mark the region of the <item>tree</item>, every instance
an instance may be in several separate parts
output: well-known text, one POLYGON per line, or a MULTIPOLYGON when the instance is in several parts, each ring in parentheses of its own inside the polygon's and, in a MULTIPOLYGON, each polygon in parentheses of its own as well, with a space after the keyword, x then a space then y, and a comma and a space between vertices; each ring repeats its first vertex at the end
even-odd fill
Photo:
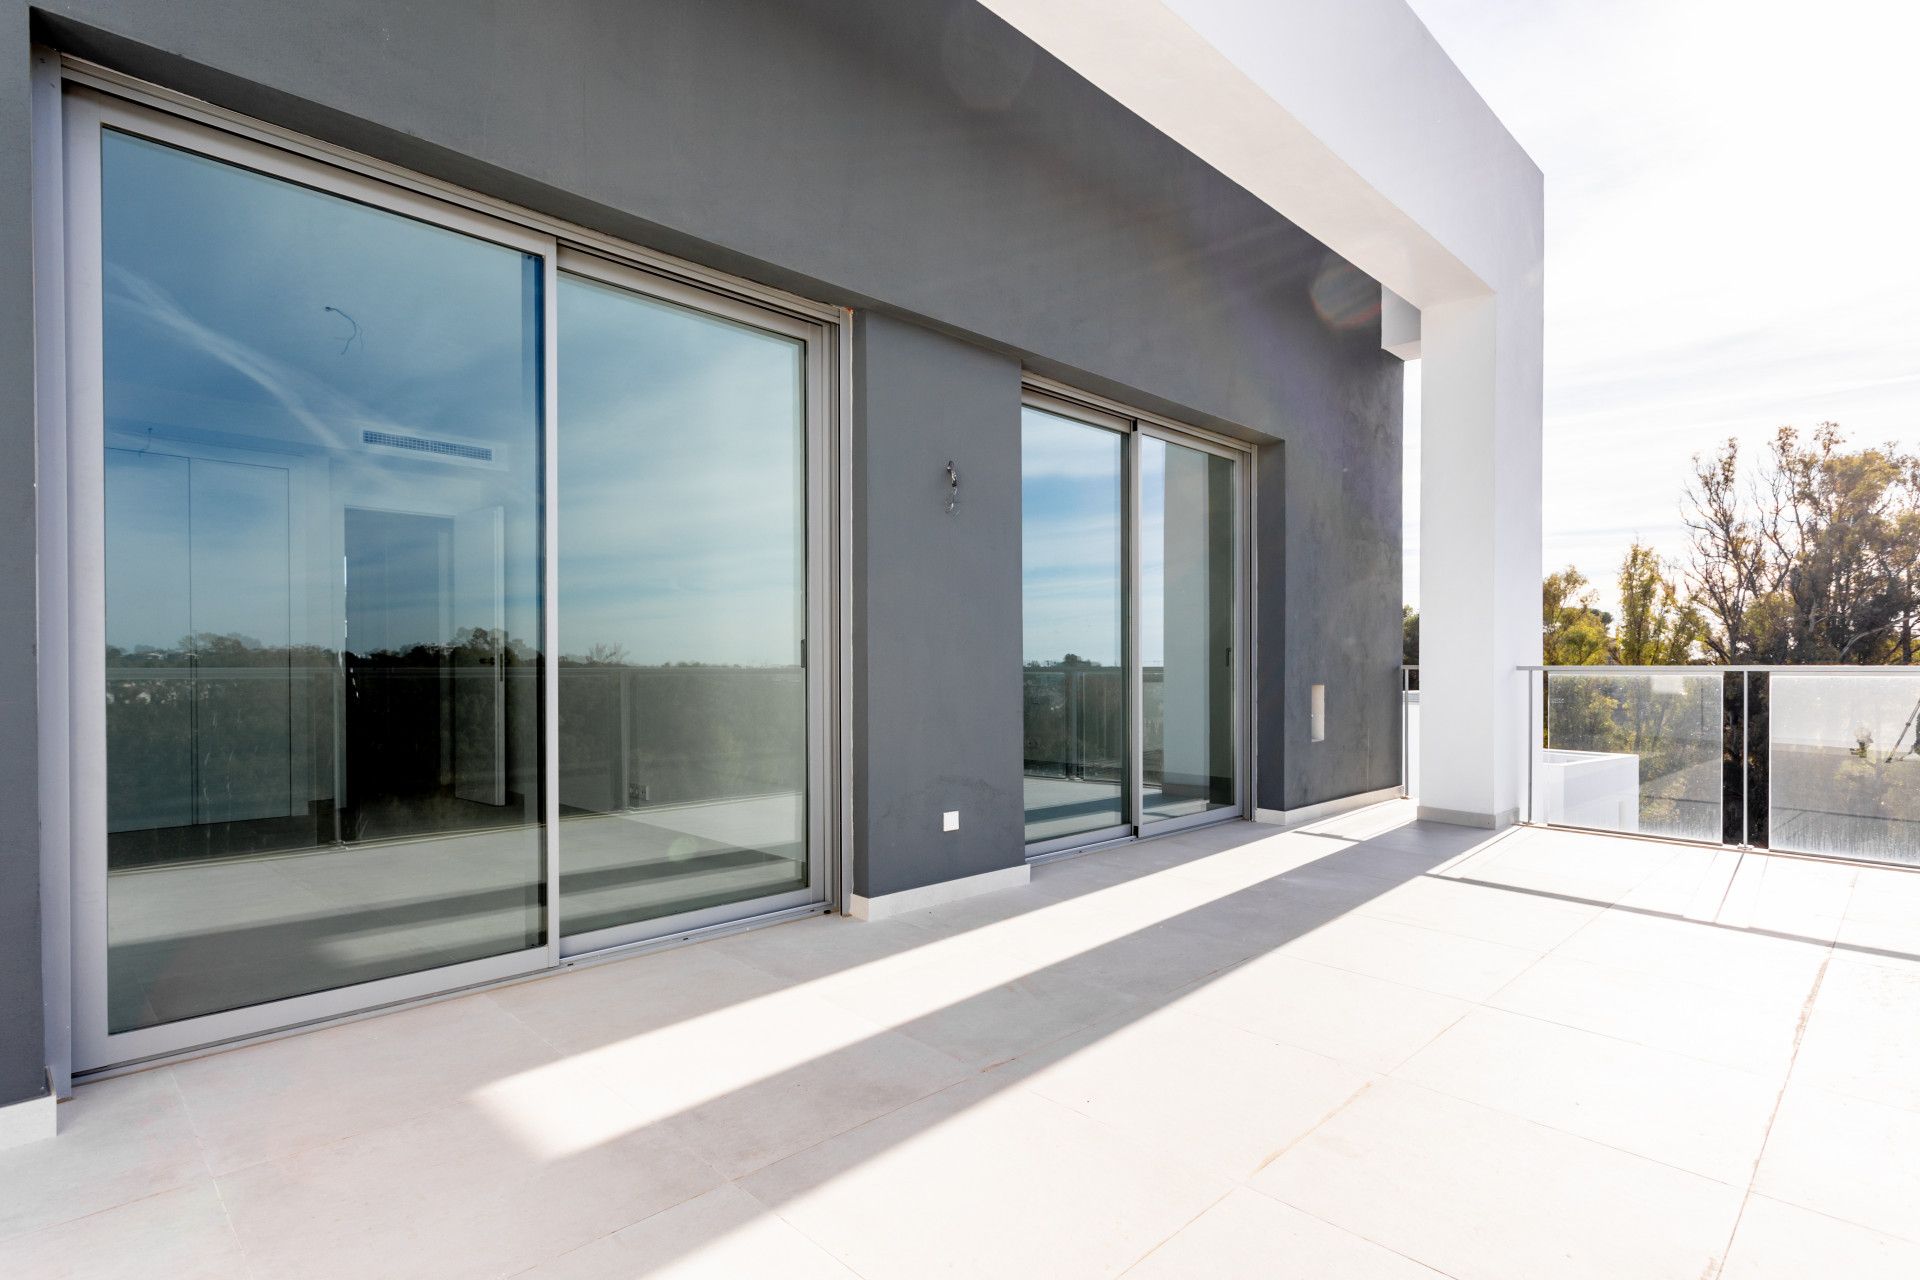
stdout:
POLYGON ((1576 568, 1569 566, 1560 572, 1547 575, 1543 582, 1543 652, 1546 665, 1599 665, 1608 662, 1610 616, 1598 609, 1588 581, 1576 568))
POLYGON ((1653 549, 1635 540, 1623 560, 1618 579, 1621 612, 1614 640, 1615 657, 1620 664, 1641 666, 1684 665, 1692 661, 1705 633, 1705 621, 1697 607, 1683 601, 1665 563, 1653 549))
POLYGON ((1420 615, 1412 606, 1403 604, 1403 664, 1410 666, 1418 665, 1419 659, 1420 615))
POLYGON ((1683 503, 1692 546, 1684 586, 1709 623, 1701 639, 1714 658, 1727 663, 1912 663, 1916 621, 1920 621, 1920 460, 1892 446, 1847 450, 1838 426, 1823 421, 1804 440, 1793 427, 1781 427, 1750 476, 1743 476, 1738 443, 1731 439, 1709 459, 1697 457, 1683 503))

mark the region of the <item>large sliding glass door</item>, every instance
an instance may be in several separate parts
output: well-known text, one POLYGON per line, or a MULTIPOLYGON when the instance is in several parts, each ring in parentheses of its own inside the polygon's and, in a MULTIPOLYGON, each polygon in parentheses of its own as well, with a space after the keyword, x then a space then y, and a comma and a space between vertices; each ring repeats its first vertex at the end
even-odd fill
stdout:
POLYGON ((104 983, 105 1033, 115 1036, 464 962, 537 953, 545 943, 542 779, 539 762, 541 640, 542 258, 538 253, 308 188, 138 134, 107 127, 99 133, 99 321, 105 681, 104 983))
POLYGON ((1029 844, 1072 838, 1099 839, 1127 833, 1132 823, 1127 642, 1125 431, 1121 422, 1078 419, 1028 404, 1022 416, 1023 668, 1026 838, 1029 844))
POLYGON ((828 697, 807 646, 830 631, 826 557, 811 531, 826 526, 828 328, 819 321, 561 246, 553 235, 79 89, 67 95, 72 559, 75 1069, 85 1071, 538 969, 577 953, 825 901, 828 697))
POLYGON ((742 306, 717 314, 713 298, 679 297, 639 273, 581 256, 560 276, 560 767, 562 933, 569 951, 645 935, 648 922, 770 897, 772 906, 806 900, 814 876, 809 860, 807 453, 808 326, 742 306))
POLYGON ((1026 832, 1030 854, 1042 854, 1238 813, 1242 807, 1243 662, 1246 465, 1239 449, 1107 410, 1034 392, 1023 409, 1023 603, 1026 832))
POLYGON ((1236 745, 1238 694, 1235 658, 1240 573, 1237 463, 1229 456, 1154 435, 1140 438, 1140 595, 1142 820, 1152 823, 1238 807, 1236 745))

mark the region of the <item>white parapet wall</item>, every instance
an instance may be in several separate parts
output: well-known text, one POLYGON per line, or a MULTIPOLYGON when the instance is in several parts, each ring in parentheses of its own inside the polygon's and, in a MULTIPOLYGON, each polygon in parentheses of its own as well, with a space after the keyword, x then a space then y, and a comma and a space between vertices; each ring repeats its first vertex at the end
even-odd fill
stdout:
POLYGON ((1551 749, 1541 752, 1536 777, 1537 815, 1548 823, 1626 832, 1639 831, 1639 756, 1626 753, 1603 753, 1551 749))

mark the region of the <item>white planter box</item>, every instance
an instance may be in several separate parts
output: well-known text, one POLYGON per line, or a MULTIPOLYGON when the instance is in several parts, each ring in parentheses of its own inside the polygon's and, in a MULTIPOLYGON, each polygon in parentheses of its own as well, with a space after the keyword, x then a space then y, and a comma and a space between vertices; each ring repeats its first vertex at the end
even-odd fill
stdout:
POLYGON ((1639 831, 1639 762, 1637 754, 1549 750, 1541 752, 1536 784, 1540 791, 1536 799, 1545 822, 1628 832, 1639 831))

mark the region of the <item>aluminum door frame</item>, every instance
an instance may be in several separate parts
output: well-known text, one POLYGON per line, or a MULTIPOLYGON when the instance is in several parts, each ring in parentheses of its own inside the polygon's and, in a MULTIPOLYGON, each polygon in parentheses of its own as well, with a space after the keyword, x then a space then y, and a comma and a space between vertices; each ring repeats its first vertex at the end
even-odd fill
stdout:
MULTIPOLYGON (((562 961, 614 949, 642 946, 751 918, 825 908, 829 900, 829 848, 832 842, 832 672, 814 641, 833 633, 831 539, 824 535, 830 520, 831 433, 829 389, 835 366, 829 325, 672 280, 562 243, 558 255, 559 272, 634 294, 800 341, 804 349, 805 510, 806 622, 803 651, 807 724, 805 820, 808 878, 804 888, 603 928, 559 940, 562 961)), ((550 563, 558 602, 558 525, 565 516, 554 503, 548 525, 553 547, 550 563)), ((556 876, 551 907, 556 930, 564 930, 556 876)), ((556 719, 553 754, 557 817, 557 662, 553 703, 556 719)), ((557 608, 552 652, 558 654, 557 608)))
POLYGON ((1252 816, 1252 707, 1255 479, 1253 448, 1245 443, 1142 412, 1029 373, 1023 381, 1022 405, 1123 435, 1123 628, 1128 690, 1128 802, 1126 823, 1026 844, 1026 857, 1032 863, 1097 848, 1252 816), (1148 437, 1229 459, 1235 466, 1235 564, 1233 708, 1234 803, 1194 814, 1146 820, 1143 809, 1143 666, 1138 660, 1140 643, 1141 443, 1148 437))

